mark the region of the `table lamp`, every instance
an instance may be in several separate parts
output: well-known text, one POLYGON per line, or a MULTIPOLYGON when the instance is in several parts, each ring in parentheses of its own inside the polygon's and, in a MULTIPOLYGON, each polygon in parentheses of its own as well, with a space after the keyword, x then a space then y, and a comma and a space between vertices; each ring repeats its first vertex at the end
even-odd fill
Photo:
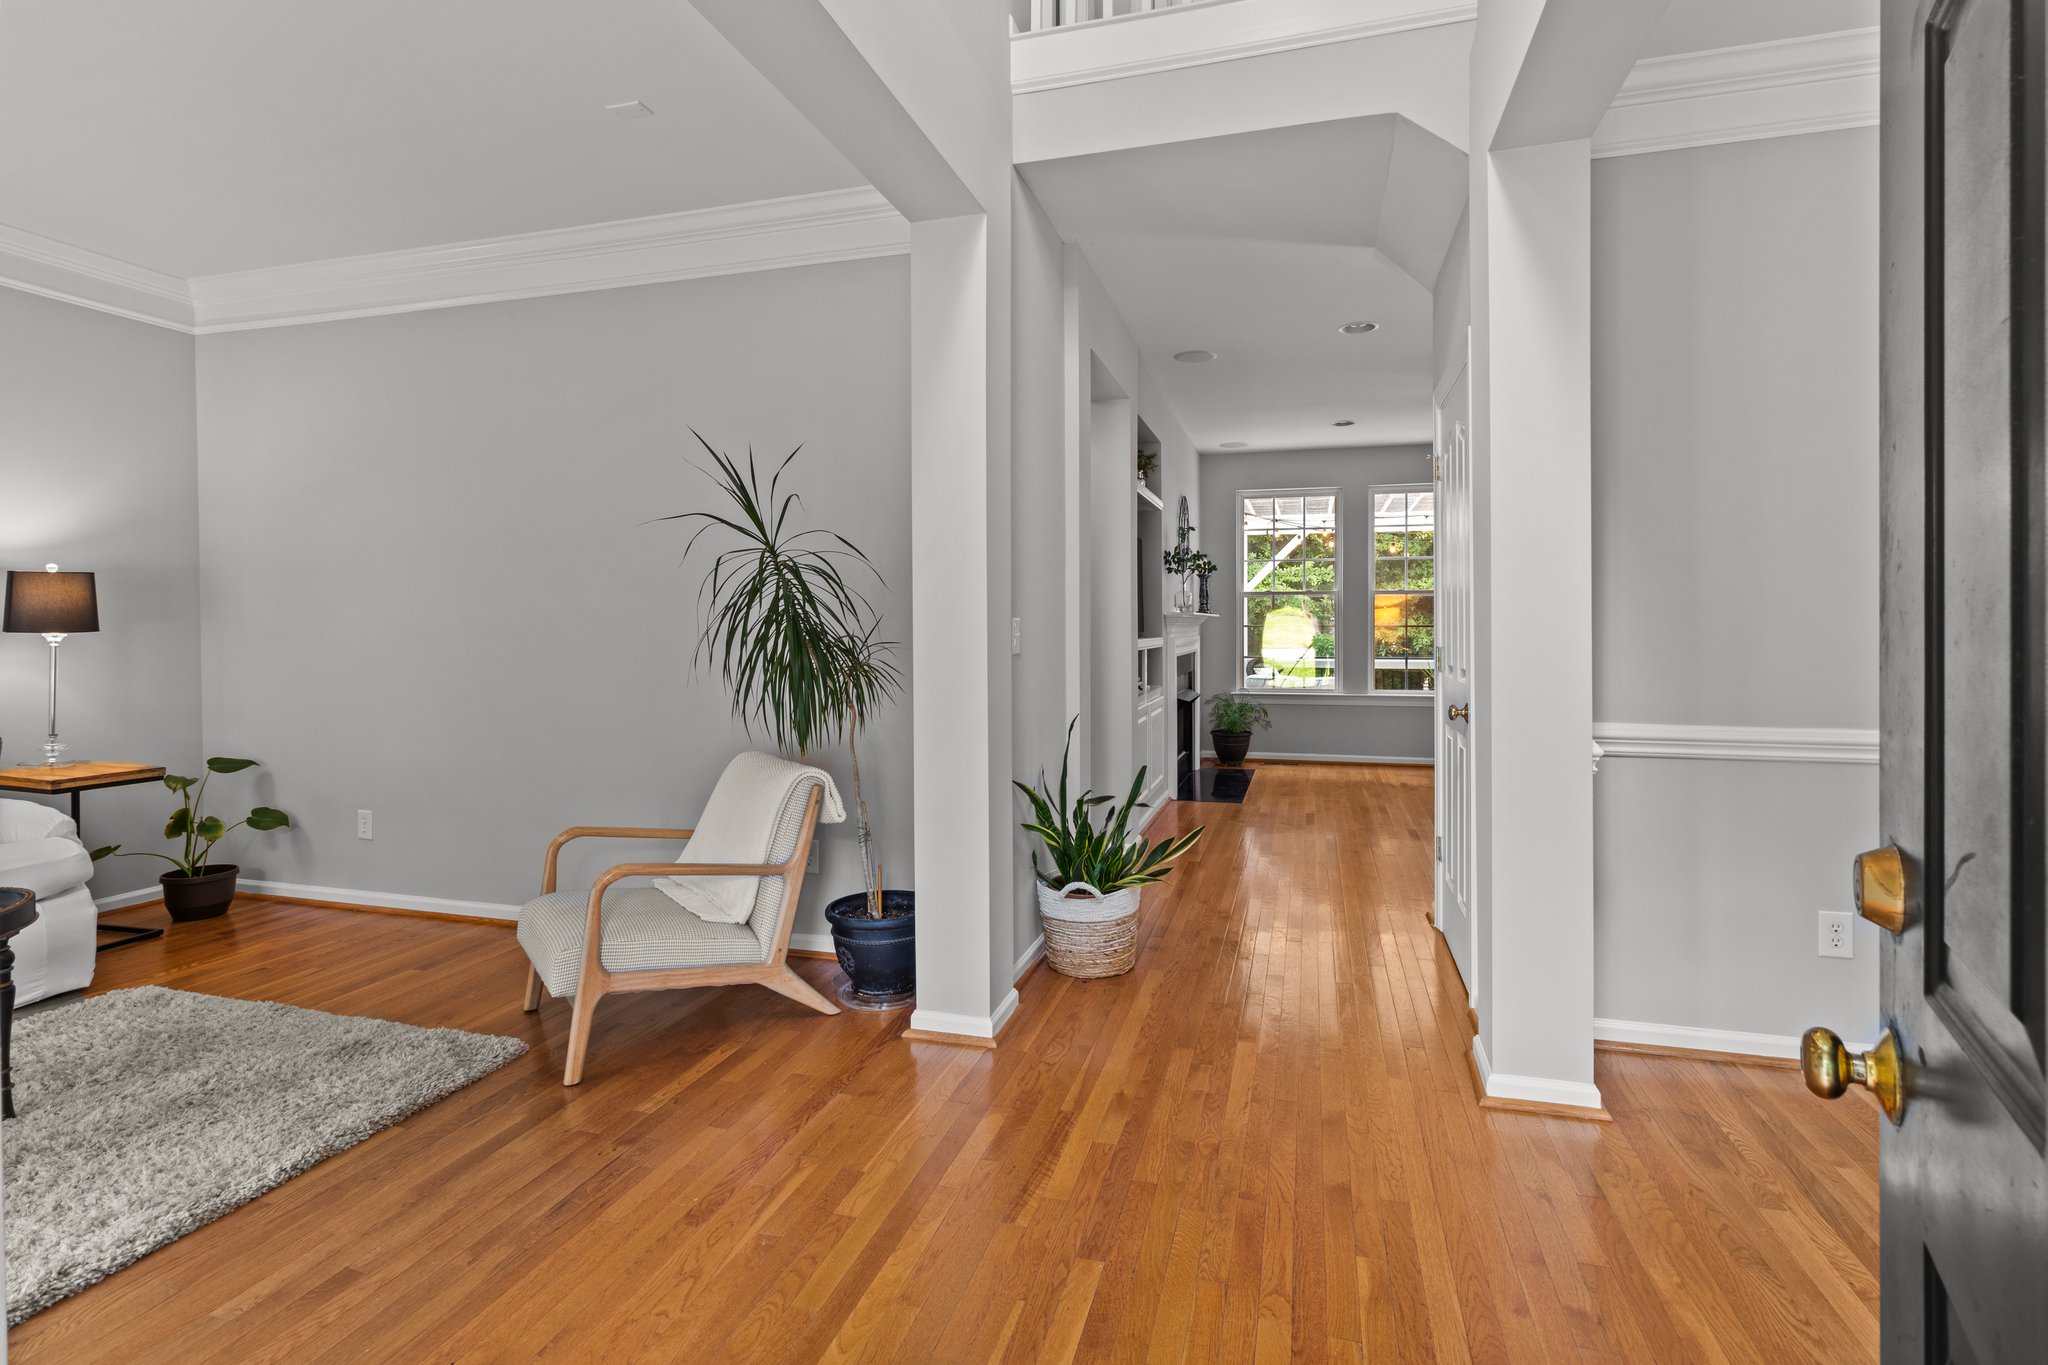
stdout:
POLYGON ((52 563, 43 572, 8 571, 3 620, 0 618, 0 632, 42 634, 50 646, 49 735, 43 747, 46 766, 57 766, 66 747, 58 738, 56 709, 58 646, 69 633, 97 632, 99 628, 94 574, 90 572, 62 572, 52 563))

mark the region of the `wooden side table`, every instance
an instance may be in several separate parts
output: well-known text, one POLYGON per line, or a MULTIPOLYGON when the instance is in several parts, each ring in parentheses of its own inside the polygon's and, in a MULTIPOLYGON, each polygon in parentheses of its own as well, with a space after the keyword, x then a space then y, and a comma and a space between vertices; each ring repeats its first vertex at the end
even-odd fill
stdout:
MULTIPOLYGON (((80 824, 80 798, 83 791, 160 781, 166 774, 165 767, 123 762, 82 762, 51 766, 39 765, 0 769, 0 790, 45 794, 68 794, 71 819, 80 824)), ((161 928, 103 923, 97 925, 100 932, 121 935, 98 945, 98 952, 164 936, 161 928)))
POLYGON ((16 989, 12 975, 14 956, 11 939, 39 917, 34 891, 23 888, 0 887, 0 1117, 15 1118, 11 1072, 11 1029, 16 989))

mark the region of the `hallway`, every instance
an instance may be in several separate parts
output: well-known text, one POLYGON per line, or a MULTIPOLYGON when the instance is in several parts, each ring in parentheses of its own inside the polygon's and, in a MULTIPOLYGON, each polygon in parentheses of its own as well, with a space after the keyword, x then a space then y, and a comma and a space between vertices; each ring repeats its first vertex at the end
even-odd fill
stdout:
POLYGON ((527 1036, 529 1056, 15 1329, 16 1360, 340 1360, 1179 1361, 1874 1361, 1877 1111, 1857 1097, 1829 1106, 1807 1097, 1795 1071, 1602 1053, 1598 1075, 1612 1125, 1481 1111, 1472 1103, 1464 993, 1430 927, 1430 771, 1424 767, 1264 766, 1245 805, 1176 805, 1162 820, 1209 828, 1177 876, 1149 896, 1138 970, 1112 982, 1078 982, 1035 969, 996 1051, 899 1042, 902 1016, 817 1018, 767 992, 741 988, 620 998, 599 1012, 589 1080, 573 1092, 557 1084, 567 1008, 519 1014, 520 955, 506 928, 243 899, 235 914, 105 958, 97 991, 149 983, 527 1036))

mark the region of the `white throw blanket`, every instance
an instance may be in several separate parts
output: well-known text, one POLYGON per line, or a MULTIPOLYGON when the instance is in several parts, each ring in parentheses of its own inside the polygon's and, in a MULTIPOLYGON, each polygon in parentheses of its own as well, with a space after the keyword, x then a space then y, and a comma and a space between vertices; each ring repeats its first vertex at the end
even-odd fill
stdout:
MULTIPOLYGON (((820 823, 840 823, 846 814, 832 777, 820 769, 759 752, 743 752, 732 760, 716 785, 700 821, 677 861, 694 864, 759 864, 768 860, 793 791, 814 783, 823 789, 820 823)), ((659 879, 653 884, 664 894, 706 922, 734 924, 746 922, 753 912, 761 878, 750 876, 693 876, 659 879)), ((793 804, 800 820, 801 802, 793 804)))

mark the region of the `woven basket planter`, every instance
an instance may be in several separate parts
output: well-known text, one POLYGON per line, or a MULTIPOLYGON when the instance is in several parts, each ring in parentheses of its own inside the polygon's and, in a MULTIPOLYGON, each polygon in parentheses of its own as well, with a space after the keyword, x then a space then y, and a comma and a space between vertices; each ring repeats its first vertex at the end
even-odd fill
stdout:
POLYGON ((1129 888, 1104 895, 1085 883, 1072 883, 1062 890, 1039 883, 1036 888, 1043 924, 1047 963, 1056 971, 1072 977, 1090 979, 1120 975, 1131 971, 1136 959, 1136 933, 1141 889, 1129 888))

